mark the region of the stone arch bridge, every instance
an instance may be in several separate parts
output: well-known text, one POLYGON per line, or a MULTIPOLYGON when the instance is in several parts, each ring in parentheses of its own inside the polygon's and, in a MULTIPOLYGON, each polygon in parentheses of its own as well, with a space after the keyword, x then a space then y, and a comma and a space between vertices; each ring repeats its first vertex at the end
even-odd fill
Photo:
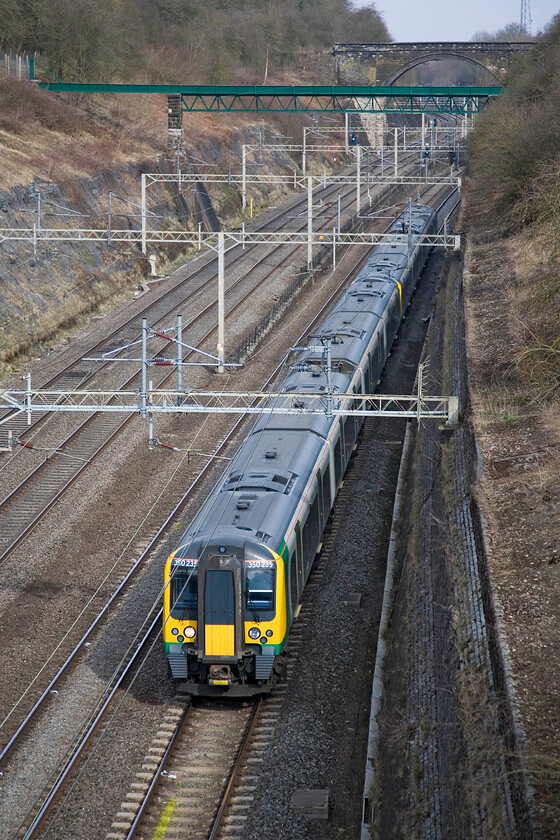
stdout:
POLYGON ((412 43, 336 44, 334 48, 336 84, 345 84, 393 85, 406 72, 429 62, 448 60, 454 60, 474 67, 481 71, 485 71, 489 84, 502 82, 513 61, 534 46, 534 42, 436 42, 412 43))

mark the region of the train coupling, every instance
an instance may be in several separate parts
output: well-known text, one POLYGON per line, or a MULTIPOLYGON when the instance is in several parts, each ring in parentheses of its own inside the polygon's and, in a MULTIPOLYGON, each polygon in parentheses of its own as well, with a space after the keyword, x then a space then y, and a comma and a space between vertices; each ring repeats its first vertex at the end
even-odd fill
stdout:
POLYGON ((215 664, 209 666, 208 677, 208 681, 209 685, 232 685, 232 677, 230 665, 223 665, 215 664))

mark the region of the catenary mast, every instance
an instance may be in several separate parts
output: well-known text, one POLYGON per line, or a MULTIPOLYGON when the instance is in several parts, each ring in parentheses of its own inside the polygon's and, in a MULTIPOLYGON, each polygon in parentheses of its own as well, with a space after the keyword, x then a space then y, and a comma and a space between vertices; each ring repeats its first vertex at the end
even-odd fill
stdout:
POLYGON ((529 35, 531 35, 531 27, 532 23, 531 12, 531 7, 530 0, 521 0, 520 26, 522 31, 526 32, 529 35))

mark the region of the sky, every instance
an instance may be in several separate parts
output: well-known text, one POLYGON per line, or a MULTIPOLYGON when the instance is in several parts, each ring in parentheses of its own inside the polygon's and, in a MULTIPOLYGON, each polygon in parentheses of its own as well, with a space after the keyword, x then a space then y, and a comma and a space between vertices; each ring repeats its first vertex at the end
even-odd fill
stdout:
MULTIPOLYGON (((382 14, 391 36, 396 41, 408 42, 413 41, 449 41, 453 40, 470 41, 475 33, 480 31, 495 32, 510 23, 519 23, 521 14, 521 0, 373 0, 376 10, 382 14)), ((542 31, 556 13, 560 11, 560 0, 530 0, 532 23, 532 34, 542 31)), ((372 0, 355 0, 355 6, 369 6, 372 0)))

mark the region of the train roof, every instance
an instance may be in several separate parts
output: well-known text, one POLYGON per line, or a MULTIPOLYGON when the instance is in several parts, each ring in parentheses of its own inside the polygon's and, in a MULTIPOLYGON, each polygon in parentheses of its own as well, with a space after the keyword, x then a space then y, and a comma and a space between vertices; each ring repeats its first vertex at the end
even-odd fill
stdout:
POLYGON ((400 228, 403 220, 407 223, 410 221, 413 231, 420 233, 423 229, 426 223, 435 213, 434 209, 429 205, 425 205, 418 203, 410 203, 401 213, 392 226, 391 230, 396 230, 400 228))
MULTIPOLYGON (((378 250, 368 258, 364 267, 372 270, 381 271, 387 268, 391 270, 402 268, 407 265, 409 252, 408 241, 402 242, 390 243, 379 246, 378 250)), ((364 268, 359 273, 358 277, 362 277, 364 268)))
POLYGON ((395 280, 399 278, 396 272, 394 276, 388 271, 381 273, 375 272, 375 276, 370 276, 374 272, 362 270, 354 282, 350 285, 335 312, 338 318, 344 321, 352 320, 361 313, 367 313, 377 322, 382 318, 390 298, 395 291, 395 280))
POLYGON ((255 431, 248 437, 222 480, 218 492, 214 494, 210 503, 205 505, 193 522, 182 543, 186 548, 195 540, 211 543, 215 534, 220 541, 227 542, 228 536, 237 540, 255 538, 274 549, 278 549, 287 527, 299 504, 308 479, 309 465, 315 462, 322 449, 322 440, 303 429, 263 429, 255 431))
MULTIPOLYGON (((284 392, 293 392, 299 395, 294 401, 294 408, 304 408, 308 401, 300 395, 309 392, 310 396, 326 391, 326 375, 322 366, 322 359, 308 355, 306 359, 302 359, 296 367, 306 367, 302 370, 293 370, 283 383, 281 387, 284 392)), ((275 415, 264 415, 255 423, 254 431, 259 432, 267 430, 307 430, 324 439, 328 437, 332 422, 323 414, 318 415, 304 414, 289 415, 284 413, 275 415)), ((340 393, 347 393, 355 365, 349 363, 345 365, 341 364, 342 370, 334 370, 331 377, 331 382, 334 388, 340 393)))
MULTIPOLYGON (((191 543, 196 542, 198 548, 217 542, 247 547, 258 542, 277 550, 297 509, 309 480, 311 467, 316 463, 335 421, 323 415, 263 415, 255 424, 214 493, 196 516, 181 542, 178 554, 186 557, 191 543)), ((355 370, 393 295, 397 294, 396 281, 408 266, 410 239, 407 231, 395 242, 379 247, 370 258, 319 329, 309 348, 303 351, 281 386, 281 390, 299 395, 294 400, 295 408, 304 407, 307 402, 305 395, 326 392, 327 382, 323 352, 311 348, 319 346, 322 337, 331 336, 331 384, 338 393, 348 393, 355 370)), ((401 231, 403 222, 410 223, 413 235, 424 230, 434 211, 426 205, 412 205, 393 226, 393 232, 401 231)))
MULTIPOLYGON (((323 324, 317 333, 318 337, 332 336, 331 341, 331 357, 334 368, 338 364, 341 372, 351 374, 353 368, 358 365, 387 305, 386 290, 379 295, 369 288, 362 296, 359 292, 354 296, 348 296, 342 303, 341 308, 335 310, 323 324), (364 309, 357 308, 363 303, 364 309)), ((302 355, 302 361, 321 361, 316 351, 302 355)))

